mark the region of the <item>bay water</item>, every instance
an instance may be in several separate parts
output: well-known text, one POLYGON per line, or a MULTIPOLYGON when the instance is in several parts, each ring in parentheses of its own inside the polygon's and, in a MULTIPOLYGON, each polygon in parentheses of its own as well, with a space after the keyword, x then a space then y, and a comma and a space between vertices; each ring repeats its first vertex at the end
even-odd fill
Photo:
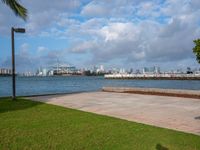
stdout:
MULTIPOLYGON (((81 92, 100 91, 103 87, 107 86, 122 87, 136 87, 155 88, 176 89, 199 90, 200 90, 200 80, 141 80, 119 79, 104 79, 104 77, 98 76, 53 76, 49 77, 17 77, 16 80, 16 94, 17 96, 40 95, 45 94, 68 93, 81 92)), ((0 97, 7 96, 11 96, 12 94, 12 78, 10 77, 0 77, 0 97)))

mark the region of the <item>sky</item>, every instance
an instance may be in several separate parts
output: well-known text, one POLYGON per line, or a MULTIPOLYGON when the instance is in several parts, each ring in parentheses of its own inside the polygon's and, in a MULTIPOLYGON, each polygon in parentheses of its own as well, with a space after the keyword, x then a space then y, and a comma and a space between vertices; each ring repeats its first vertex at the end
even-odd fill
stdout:
POLYGON ((17 16, 4 4, 0 2, 0 67, 11 67, 11 42, 10 31, 11 27, 23 27, 27 30, 25 34, 15 33, 16 66, 17 72, 33 71, 40 67, 47 67, 55 65, 57 63, 73 65, 79 68, 90 68, 95 65, 103 65, 107 68, 129 68, 138 69, 145 67, 159 66, 163 70, 192 67, 193 68, 200 66, 195 59, 192 49, 194 47, 193 40, 200 37, 200 0, 58 0, 35 0, 29 1, 25 0, 21 0, 20 3, 28 9, 28 17, 26 22, 17 16))

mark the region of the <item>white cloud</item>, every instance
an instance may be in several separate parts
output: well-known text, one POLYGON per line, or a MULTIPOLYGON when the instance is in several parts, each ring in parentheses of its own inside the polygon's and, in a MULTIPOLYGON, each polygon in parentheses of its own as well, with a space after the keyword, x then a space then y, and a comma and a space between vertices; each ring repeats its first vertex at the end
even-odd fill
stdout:
POLYGON ((158 17, 160 15, 158 11, 159 11, 160 5, 156 4, 151 1, 147 1, 149 2, 144 2, 139 5, 138 4, 137 10, 138 10, 136 14, 139 16, 146 17, 158 17))
POLYGON ((134 40, 135 37, 136 39, 138 32, 139 32, 137 27, 134 24, 130 23, 122 23, 119 22, 115 23, 111 23, 106 26, 105 26, 100 30, 100 34, 104 37, 106 42, 109 41, 120 39, 130 40, 134 40))
POLYGON ((101 17, 106 16, 109 12, 111 10, 105 7, 107 6, 103 5, 94 3, 96 2, 92 2, 90 3, 84 7, 82 11, 81 10, 81 15, 93 17, 96 16, 94 17, 99 17, 97 16, 101 17))
POLYGON ((47 48, 43 46, 39 46, 37 49, 37 53, 40 54, 44 53, 44 52, 48 51, 48 48, 47 48))
POLYGON ((5 5, 0 5, 0 22, 4 23, 0 26, 0 33, 7 34, 9 33, 9 30, 11 26, 25 26, 27 30, 27 34, 37 34, 41 32, 41 30, 46 30, 56 23, 60 18, 59 16, 64 13, 70 14, 74 11, 80 7, 81 3, 79 0, 60 0, 59 2, 56 0, 51 0, 51 2, 48 1, 50 0, 44 0, 41 2, 40 0, 28 1, 23 0, 21 3, 28 9, 28 17, 27 22, 22 21, 20 18, 16 17, 12 11, 5 5))
MULTIPOLYGON (((71 0, 67 1, 65 0, 59 1, 54 0, 50 3, 46 0, 42 2, 38 0, 32 1, 27 1, 23 0, 24 5, 29 9, 29 18, 26 23, 15 17, 11 11, 8 12, 7 7, 0 6, 0 22, 4 22, 0 29, 0 34, 5 35, 10 35, 10 25, 25 25, 29 34, 32 36, 42 36, 43 39, 53 38, 57 40, 62 40, 67 43, 65 49, 52 51, 51 47, 46 47, 40 46, 37 50, 38 59, 42 59, 46 62, 51 59, 56 60, 58 56, 67 59, 64 54, 72 53, 84 57, 84 55, 90 55, 89 60, 87 60, 93 64, 98 63, 109 63, 117 60, 125 65, 128 63, 148 64, 153 62, 163 64, 163 60, 167 64, 171 62, 179 64, 181 63, 186 64, 196 64, 190 61, 195 60, 192 51, 193 43, 193 39, 200 37, 200 21, 199 16, 200 10, 198 6, 200 6, 199 0, 168 0, 164 1, 160 0, 133 0, 110 0, 109 2, 106 0, 83 0, 85 1, 71 0), (39 54, 44 53, 43 56, 39 54)), ((24 44, 24 49, 27 47, 24 44)), ((82 64, 85 62, 79 62, 82 64)))

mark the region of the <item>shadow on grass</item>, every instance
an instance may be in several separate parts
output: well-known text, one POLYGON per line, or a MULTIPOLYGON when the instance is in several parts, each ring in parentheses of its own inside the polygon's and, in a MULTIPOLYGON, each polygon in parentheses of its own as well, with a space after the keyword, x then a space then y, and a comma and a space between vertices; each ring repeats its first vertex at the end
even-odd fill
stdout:
POLYGON ((14 101, 10 98, 0 98, 0 113, 3 113, 13 111, 21 110, 26 109, 37 106, 37 105, 41 105, 43 103, 38 102, 30 101, 32 100, 27 100, 22 98, 18 98, 15 100, 14 101))
POLYGON ((168 148, 161 145, 162 144, 157 144, 156 146, 156 150, 170 150, 168 148))

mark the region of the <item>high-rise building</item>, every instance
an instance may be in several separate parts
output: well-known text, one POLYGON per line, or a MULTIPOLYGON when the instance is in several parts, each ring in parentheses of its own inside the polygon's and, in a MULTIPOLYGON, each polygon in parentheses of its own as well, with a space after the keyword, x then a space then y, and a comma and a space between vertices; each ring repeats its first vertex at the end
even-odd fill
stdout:
POLYGON ((0 68, 0 75, 11 75, 12 74, 12 70, 10 69, 4 68, 0 68))
POLYGON ((102 65, 100 65, 100 71, 102 72, 106 71, 104 69, 104 66, 102 65))
POLYGON ((155 67, 151 67, 147 68, 149 67, 144 67, 143 70, 143 74, 156 74, 160 73, 160 69, 161 68, 157 67, 153 66, 155 67))
POLYGON ((123 74, 126 73, 125 69, 123 68, 121 68, 119 72, 119 73, 123 74))
POLYGON ((47 76, 47 69, 45 68, 43 69, 42 70, 42 76, 47 76))

